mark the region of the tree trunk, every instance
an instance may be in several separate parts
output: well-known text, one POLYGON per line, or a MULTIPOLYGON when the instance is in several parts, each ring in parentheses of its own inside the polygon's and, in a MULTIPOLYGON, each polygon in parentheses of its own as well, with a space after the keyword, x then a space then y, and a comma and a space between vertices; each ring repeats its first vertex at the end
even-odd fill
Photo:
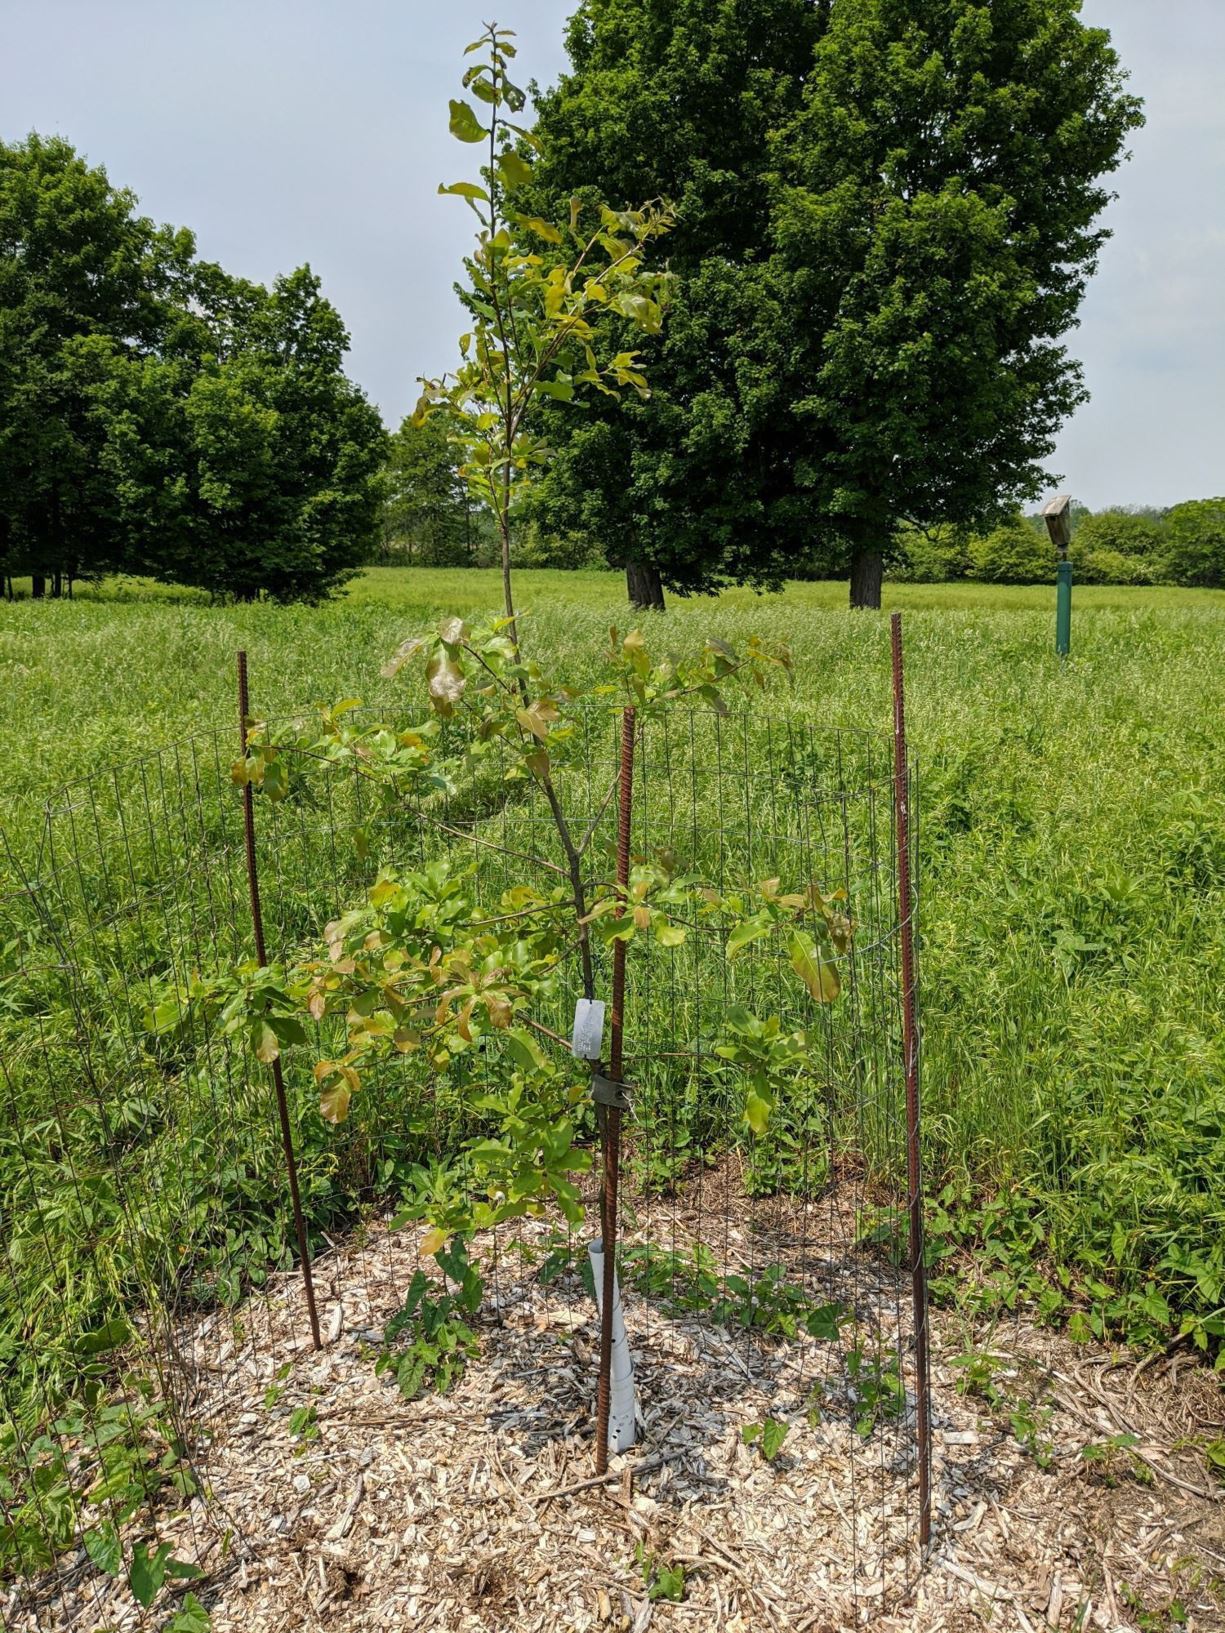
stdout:
POLYGON ((32 599, 40 599, 45 596, 46 586, 46 581, 44 576, 39 574, 33 574, 31 580, 31 595, 32 599))
POLYGON ((850 605, 852 609, 880 609, 881 605, 883 570, 883 553, 878 549, 859 548, 853 553, 850 580, 850 605))
POLYGON ((658 568, 653 563, 631 561, 626 564, 627 591, 630 603, 635 609, 663 611, 665 606, 663 585, 658 568))
POLYGON ((61 571, 57 570, 52 574, 52 597, 56 599, 62 598, 63 588, 63 577, 61 571))

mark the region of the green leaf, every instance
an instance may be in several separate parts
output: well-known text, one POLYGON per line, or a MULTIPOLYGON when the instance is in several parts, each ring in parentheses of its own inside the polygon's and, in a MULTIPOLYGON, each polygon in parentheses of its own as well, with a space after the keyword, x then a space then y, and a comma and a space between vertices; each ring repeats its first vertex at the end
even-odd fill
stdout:
POLYGON ((762 1135, 766 1132, 772 1107, 771 1102, 760 1094, 755 1087, 750 1086, 746 1094, 745 1112, 747 1121, 755 1134, 762 1135))
POLYGON ((96 1566, 110 1576, 117 1576, 122 1566, 122 1546, 115 1526, 108 1523, 85 1533, 84 1543, 88 1556, 96 1566))
POLYGON ((808 1312, 803 1319, 803 1324, 809 1335, 818 1340, 832 1342, 837 1339, 844 1314, 842 1307, 836 1303, 825 1303, 808 1312))
POLYGON ((307 1041, 307 1034, 301 1022, 294 1017, 286 1015, 271 1016, 269 1022, 281 1046, 304 1045, 307 1041))
POLYGON ((160 1544, 154 1554, 150 1555, 146 1546, 142 1544, 134 1548, 129 1573, 129 1585, 135 1598, 143 1607, 148 1608, 163 1584, 171 1551, 170 1544, 160 1544))
POLYGON ((100 1327, 79 1336, 74 1347, 79 1354, 95 1356, 109 1352, 127 1343, 132 1338, 132 1329, 123 1317, 115 1317, 100 1327))
POLYGON ((211 1616, 195 1595, 189 1592, 185 1595, 180 1608, 167 1626, 166 1633, 210 1633, 212 1625, 211 1616))
POLYGON ((810 935, 802 931, 794 931, 790 939, 789 950, 792 967, 804 982, 816 1003, 829 1003, 838 997, 840 990, 840 979, 834 963, 821 955, 810 935))
POLYGON ((555 378, 548 380, 541 379, 537 383, 536 389, 543 395, 557 401, 570 402, 574 400, 575 393, 573 379, 569 374, 558 374, 555 378))
POLYGON ((652 334, 659 333, 662 325, 662 312, 657 303, 642 295, 623 292, 615 296, 610 304, 613 309, 630 319, 645 332, 652 334))
POLYGON ((163 1033, 176 1029, 183 1019, 183 1006, 177 997, 169 997, 162 1000, 149 1011, 146 1017, 146 1027, 154 1033, 163 1033))
POLYGON ((761 1446, 762 1453, 767 1461, 773 1461, 780 1450, 789 1432, 788 1426, 768 1416, 762 1425, 761 1446))
POLYGON ((657 942, 663 947, 672 948, 682 945, 685 941, 687 932, 685 927, 662 920, 656 922, 655 934, 657 942))
POLYGON ((502 181, 509 187, 523 186, 532 179, 532 166, 515 152, 508 149, 499 156, 497 165, 502 181))
POLYGON ((167 1575, 173 1579, 190 1581, 197 1580, 203 1577, 204 1573, 200 1566, 193 1562, 180 1560, 172 1557, 167 1562, 167 1575))
POLYGON ((520 1028, 513 1028, 506 1031, 504 1038, 505 1046, 516 1066, 530 1073, 541 1071, 546 1063, 544 1055, 532 1036, 520 1028))
POLYGON ((742 921, 733 928, 728 937, 726 945, 726 955, 729 960, 734 958, 744 947, 754 940, 768 933, 771 927, 771 920, 766 914, 759 914, 742 921))
POLYGON ((481 125, 471 105, 463 100, 450 99, 449 104, 450 117, 449 124, 450 133, 458 139, 467 142, 478 142, 488 136, 489 130, 481 125))
POLYGON ((486 190, 476 183, 461 181, 450 185, 439 184, 437 192, 441 195, 456 195, 468 199, 489 202, 491 197, 486 190))

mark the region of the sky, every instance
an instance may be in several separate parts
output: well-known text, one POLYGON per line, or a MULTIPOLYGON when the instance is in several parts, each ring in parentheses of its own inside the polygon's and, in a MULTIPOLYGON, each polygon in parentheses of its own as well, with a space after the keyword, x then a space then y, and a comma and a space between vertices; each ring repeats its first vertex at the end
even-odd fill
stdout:
MULTIPOLYGON (((138 196, 144 213, 194 230, 201 255, 262 282, 309 261, 351 330, 349 370, 394 425, 416 400, 416 378, 452 367, 461 315, 451 289, 473 220, 459 199, 438 197, 437 183, 468 175, 471 154, 447 135, 447 98, 456 93, 461 50, 480 30, 491 0, 0 0, 0 138, 16 139, 32 129, 61 134, 138 196)), ((1114 230, 1070 341, 1093 396, 1064 427, 1050 469, 1092 509, 1111 503, 1164 505, 1225 492, 1225 104, 1220 75, 1225 56, 1225 0, 1083 0, 1085 20, 1109 27, 1149 120, 1132 141, 1133 157, 1117 176, 1107 224, 1114 230)), ((563 24, 577 0, 504 0, 495 17, 518 32, 523 77, 550 83, 564 67, 563 24)))

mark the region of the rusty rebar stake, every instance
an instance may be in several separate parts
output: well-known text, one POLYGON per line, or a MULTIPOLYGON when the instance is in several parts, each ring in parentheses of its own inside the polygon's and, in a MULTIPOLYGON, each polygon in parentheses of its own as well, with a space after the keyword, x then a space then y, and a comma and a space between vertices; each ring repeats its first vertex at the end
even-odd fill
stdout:
MULTIPOLYGON (((322 1343, 314 1290, 309 1246, 302 1209, 291 1125, 281 1065, 279 1057, 272 1062, 272 1073, 283 1149, 314 1350, 321 1351, 322 1343)), ((248 781, 243 787, 245 848, 252 923, 257 960, 263 968, 267 963, 255 840, 253 789, 248 781)), ((239 650, 237 660, 241 752, 245 755, 247 724, 250 716, 247 656, 245 650, 239 650)))
POLYGON ((914 922, 911 874, 910 780, 906 733, 901 614, 896 612, 891 616, 891 637, 894 726, 894 794, 902 987, 902 1011, 906 1109, 909 1248, 915 1340, 917 1443, 920 1546, 927 1547, 931 1534, 931 1479, 928 1296, 923 1234, 919 1080, 919 1045, 916 1009, 917 971, 913 931, 914 922))
MULTIPOLYGON (((601 1105, 600 1116, 602 1180, 601 1188, 602 1288, 599 1366, 598 1376, 595 1469, 599 1476, 607 1471, 617 1220, 622 1110, 614 1105, 601 1105)), ((616 881, 620 897, 616 916, 623 916, 629 878, 635 730, 635 710, 631 707, 623 710, 620 750, 616 881)), ((623 1017, 626 945, 623 940, 614 941, 610 1034, 609 1078, 615 1083, 623 1080, 623 1017)))

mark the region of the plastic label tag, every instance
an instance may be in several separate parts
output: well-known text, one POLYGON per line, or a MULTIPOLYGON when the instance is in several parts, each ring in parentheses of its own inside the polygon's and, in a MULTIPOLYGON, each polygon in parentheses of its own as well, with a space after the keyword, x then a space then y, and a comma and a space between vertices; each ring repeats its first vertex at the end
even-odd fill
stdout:
POLYGON ((604 1001, 581 998, 576 1003, 571 1046, 572 1054, 575 1058, 590 1061, 600 1060, 604 1027, 605 1005, 604 1001))

